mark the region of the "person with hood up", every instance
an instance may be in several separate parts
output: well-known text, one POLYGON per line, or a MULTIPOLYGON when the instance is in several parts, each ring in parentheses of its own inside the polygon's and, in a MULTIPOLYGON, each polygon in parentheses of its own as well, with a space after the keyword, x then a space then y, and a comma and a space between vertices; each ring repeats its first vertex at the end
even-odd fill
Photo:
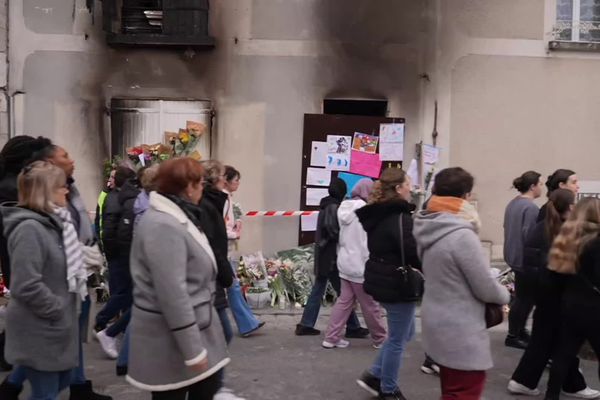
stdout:
MULTIPOLYGON (((342 179, 333 178, 328 189, 329 196, 323 198, 320 203, 320 209, 318 217, 315 239, 315 254, 314 258, 315 280, 310 294, 306 303, 300 323, 296 325, 295 334, 299 336, 310 335, 319 335, 320 331, 314 328, 319 314, 322 299, 327 287, 327 283, 330 282, 339 297, 341 289, 341 284, 336 262, 337 258, 337 246, 339 238, 339 226, 337 214, 338 208, 348 192, 346 184, 342 179)), ((365 338, 370 332, 361 326, 356 314, 352 310, 346 325, 346 338, 365 338)), ((344 347, 348 346, 348 341, 339 341, 337 347, 344 347)))
POLYGON ((385 340, 387 334, 379 304, 369 295, 365 293, 363 288, 365 264, 369 257, 369 251, 367 245, 367 235, 359 221, 355 212, 366 205, 373 187, 373 181, 367 177, 360 180, 352 190, 352 199, 343 201, 337 212, 340 228, 337 259, 337 265, 341 282, 341 294, 333 307, 325 337, 322 346, 328 348, 343 347, 344 342, 341 338, 342 331, 357 301, 359 303, 372 338, 374 347, 379 349, 385 340))
POLYGON ((413 338, 415 330, 414 321, 416 300, 407 300, 402 293, 396 271, 402 266, 420 269, 420 261, 417 256, 416 245, 412 232, 412 214, 416 207, 408 202, 411 197, 411 179, 402 169, 388 168, 383 171, 380 178, 375 184, 369 204, 355 211, 366 233, 369 256, 365 268, 364 291, 378 301, 387 313, 388 336, 371 367, 357 380, 358 385, 372 395, 383 399, 406 400, 400 389, 398 378, 403 353, 407 342, 413 338))
POLYGON ((60 392, 71 384, 73 370, 78 364, 78 316, 81 306, 81 301, 87 297, 87 274, 83 259, 83 250, 67 207, 67 179, 64 171, 48 162, 37 161, 23 169, 18 178, 19 200, 17 207, 2 207, 2 212, 10 259, 13 269, 13 279, 11 287, 11 298, 7 312, 7 323, 6 354, 7 360, 22 369, 31 386, 30 400, 55 400, 60 392))
POLYGON ((485 312, 486 303, 502 305, 509 303, 510 297, 507 289, 500 285, 492 276, 489 263, 482 251, 479 237, 480 221, 477 211, 469 201, 475 178, 462 168, 449 168, 437 173, 432 196, 425 211, 419 212, 415 219, 414 232, 423 266, 425 278, 425 288, 421 311, 423 345, 426 351, 440 366, 442 400, 458 399, 463 400, 479 400, 484 388, 486 373, 493 365, 489 335, 486 327, 485 312))

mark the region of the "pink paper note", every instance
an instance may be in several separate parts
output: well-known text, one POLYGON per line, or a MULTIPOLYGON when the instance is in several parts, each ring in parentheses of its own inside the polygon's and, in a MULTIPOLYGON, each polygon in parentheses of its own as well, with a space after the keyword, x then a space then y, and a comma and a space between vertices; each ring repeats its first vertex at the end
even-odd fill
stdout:
POLYGON ((352 150, 350 172, 354 174, 376 178, 378 179, 380 175, 382 163, 379 154, 370 154, 365 152, 352 150))

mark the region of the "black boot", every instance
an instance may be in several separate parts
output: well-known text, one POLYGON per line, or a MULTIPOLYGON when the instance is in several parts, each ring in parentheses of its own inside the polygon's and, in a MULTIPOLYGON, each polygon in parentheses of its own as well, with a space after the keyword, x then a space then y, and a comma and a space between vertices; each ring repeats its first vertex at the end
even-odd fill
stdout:
POLYGON ((1 332, 3 333, 0 333, 0 371, 11 371, 12 369, 12 365, 11 365, 6 361, 4 357, 5 339, 5 332, 1 332))
POLYGON ((22 390, 22 386, 18 386, 8 382, 8 376, 0 385, 0 399, 5 400, 18 400, 18 397, 22 390))
POLYGON ((92 382, 88 380, 84 384, 70 385, 70 395, 69 400, 112 400, 112 397, 96 393, 93 391, 92 382))

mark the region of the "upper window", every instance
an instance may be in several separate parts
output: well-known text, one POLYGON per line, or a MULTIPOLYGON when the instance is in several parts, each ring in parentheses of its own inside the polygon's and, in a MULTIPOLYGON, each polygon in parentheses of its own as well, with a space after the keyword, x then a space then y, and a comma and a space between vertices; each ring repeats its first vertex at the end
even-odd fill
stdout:
POLYGON ((600 0, 557 0, 557 21, 555 31, 555 36, 556 40, 580 42, 600 42, 600 0))

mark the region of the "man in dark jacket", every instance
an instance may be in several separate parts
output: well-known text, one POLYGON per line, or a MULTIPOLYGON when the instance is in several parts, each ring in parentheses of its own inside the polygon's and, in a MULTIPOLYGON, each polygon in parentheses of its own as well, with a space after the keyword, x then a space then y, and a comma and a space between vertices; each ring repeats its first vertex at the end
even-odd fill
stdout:
MULTIPOLYGON (((117 345, 115 337, 124 330, 127 324, 128 314, 122 319, 107 329, 108 322, 121 313, 126 313, 131 308, 133 284, 129 269, 128 257, 123 257, 123 253, 129 255, 129 249, 124 249, 123 243, 118 240, 121 227, 121 235, 124 241, 126 227, 122 226, 122 222, 124 210, 123 203, 131 199, 131 214, 133 214, 133 202, 139 191, 134 184, 127 184, 129 180, 135 178, 135 172, 128 167, 119 166, 115 174, 115 189, 107 195, 102 212, 102 237, 103 247, 108 264, 110 297, 103 309, 97 314, 94 329, 102 348, 108 357, 115 360, 118 356, 117 345)), ((130 225, 133 218, 129 217, 130 225)))
MULTIPOLYGON (((314 328, 320 310, 321 302, 326 290, 328 281, 332 284, 335 291, 339 296, 341 284, 337 267, 337 245, 339 238, 339 226, 337 216, 337 211, 347 192, 347 187, 343 179, 333 178, 328 190, 329 195, 321 200, 315 239, 315 274, 316 278, 310 295, 305 306, 301 321, 296 327, 295 334, 300 336, 307 335, 319 335, 320 331, 314 328)), ((353 338, 365 338, 369 333, 368 329, 362 328, 356 315, 353 311, 347 322, 346 337, 353 338)))

